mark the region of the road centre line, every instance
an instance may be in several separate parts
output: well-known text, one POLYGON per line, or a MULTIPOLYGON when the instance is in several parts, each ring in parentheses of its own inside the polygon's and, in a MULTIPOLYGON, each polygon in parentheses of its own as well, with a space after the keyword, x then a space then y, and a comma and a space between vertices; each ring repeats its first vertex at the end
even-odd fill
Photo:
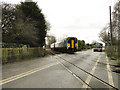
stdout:
POLYGON ((18 79, 29 75, 41 70, 48 68, 55 65, 59 64, 59 62, 55 62, 57 63, 53 63, 40 67, 36 68, 26 72, 16 75, 6 79, 0 81, 0 85, 6 84, 7 83, 18 79))
MULTIPOLYGON (((94 74, 96 68, 101 56, 99 56, 95 64, 90 73, 93 74, 94 74)), ((90 81, 92 77, 93 76, 89 75, 86 80, 87 81, 85 81, 88 85, 90 81)), ((83 84, 82 88, 87 88, 89 87, 85 84, 83 84)))
POLYGON ((114 86, 112 75, 110 68, 108 57, 106 55, 106 61, 108 73, 109 84, 113 86, 114 86))

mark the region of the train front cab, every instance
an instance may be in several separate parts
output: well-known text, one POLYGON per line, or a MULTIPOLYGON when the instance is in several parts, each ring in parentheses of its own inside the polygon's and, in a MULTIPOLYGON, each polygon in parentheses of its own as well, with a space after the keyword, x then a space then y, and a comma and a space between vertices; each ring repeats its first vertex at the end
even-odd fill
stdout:
POLYGON ((73 53, 77 51, 78 49, 78 42, 77 38, 67 38, 67 50, 69 53, 73 53))

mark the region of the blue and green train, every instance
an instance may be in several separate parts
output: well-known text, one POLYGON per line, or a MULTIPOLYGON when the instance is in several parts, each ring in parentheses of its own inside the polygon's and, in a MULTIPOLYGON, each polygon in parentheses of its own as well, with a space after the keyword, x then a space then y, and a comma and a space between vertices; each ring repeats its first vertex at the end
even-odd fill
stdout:
POLYGON ((51 45, 51 49, 56 50, 54 51, 62 52, 73 53, 77 51, 78 49, 78 39, 75 37, 69 37, 60 42, 57 42, 51 45))

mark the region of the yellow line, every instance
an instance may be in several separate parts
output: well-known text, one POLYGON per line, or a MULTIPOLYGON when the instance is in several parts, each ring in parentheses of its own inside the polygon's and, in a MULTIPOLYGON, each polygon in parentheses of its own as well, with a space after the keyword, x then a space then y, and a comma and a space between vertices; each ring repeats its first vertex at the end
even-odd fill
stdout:
POLYGON ((109 61, 108 62, 108 57, 106 55, 106 60, 108 73, 109 84, 113 86, 114 86, 112 75, 110 68, 109 61))
POLYGON ((0 85, 6 84, 7 83, 18 79, 26 76, 32 74, 36 72, 50 67, 55 65, 60 64, 58 62, 56 63, 54 63, 40 67, 36 68, 31 70, 18 75, 14 76, 11 77, 0 81, 0 85))
MULTIPOLYGON (((90 73, 93 74, 94 74, 95 70, 100 59, 100 56, 99 56, 95 64, 90 73)), ((90 81, 92 77, 93 76, 89 75, 86 80, 87 81, 85 81, 88 85, 90 81)), ((85 84, 83 84, 82 88, 87 88, 89 87, 85 84)))

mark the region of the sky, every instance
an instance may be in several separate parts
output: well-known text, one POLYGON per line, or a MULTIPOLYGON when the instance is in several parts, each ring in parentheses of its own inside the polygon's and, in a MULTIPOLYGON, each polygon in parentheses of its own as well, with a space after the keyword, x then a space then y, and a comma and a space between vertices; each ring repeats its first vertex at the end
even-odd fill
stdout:
MULTIPOLYGON (((32 0, 36 2, 37 2, 40 9, 42 9, 42 12, 45 16, 47 21, 50 23, 51 27, 49 34, 55 35, 58 41, 66 37, 76 37, 80 40, 85 40, 86 43, 90 43, 94 40, 100 42, 99 37, 98 38, 99 33, 109 22, 109 7, 111 4, 112 8, 117 0, 32 0)), ((26 1, 24 0, 3 0, 4 2, 16 4, 20 3, 20 1, 26 1)))

